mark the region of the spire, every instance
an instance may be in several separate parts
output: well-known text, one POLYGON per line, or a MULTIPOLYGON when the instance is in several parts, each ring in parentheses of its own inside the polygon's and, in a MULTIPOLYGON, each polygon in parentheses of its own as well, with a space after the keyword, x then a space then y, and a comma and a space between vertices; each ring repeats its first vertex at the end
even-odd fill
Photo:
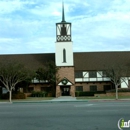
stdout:
POLYGON ((67 22, 65 21, 64 8, 64 2, 62 2, 62 21, 60 22, 67 22))

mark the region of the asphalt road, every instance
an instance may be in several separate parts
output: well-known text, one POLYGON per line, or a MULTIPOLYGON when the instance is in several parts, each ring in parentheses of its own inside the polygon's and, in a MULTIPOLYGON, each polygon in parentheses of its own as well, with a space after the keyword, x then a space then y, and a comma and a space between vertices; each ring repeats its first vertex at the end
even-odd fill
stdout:
POLYGON ((26 103, 4 104, 0 103, 0 130, 118 130, 117 123, 120 118, 124 118, 126 121, 130 120, 130 102, 125 101, 117 102, 111 101, 113 102, 77 102, 73 103, 69 102, 61 103, 26 103))

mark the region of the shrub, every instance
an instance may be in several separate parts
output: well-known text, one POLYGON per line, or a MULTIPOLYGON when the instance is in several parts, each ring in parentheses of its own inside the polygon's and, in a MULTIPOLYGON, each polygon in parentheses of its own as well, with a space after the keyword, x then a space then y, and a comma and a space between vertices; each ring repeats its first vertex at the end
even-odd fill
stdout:
MULTIPOLYGON (((12 99, 25 99, 26 97, 24 93, 18 92, 16 93, 12 93, 12 99)), ((7 94, 2 94, 1 99, 8 99, 9 97, 9 93, 5 93, 7 94)))
POLYGON ((25 99, 26 97, 24 93, 18 92, 20 93, 12 94, 12 99, 25 99))
POLYGON ((107 92, 103 91, 96 91, 98 92, 94 92, 94 94, 105 94, 107 92))
POLYGON ((52 97, 53 96, 52 92, 48 92, 47 95, 47 97, 52 97))
POLYGON ((130 92, 130 88, 121 88, 117 90, 120 92, 130 92))
POLYGON ((33 91, 31 95, 33 97, 46 97, 47 93, 48 92, 39 92, 33 91))
POLYGON ((5 93, 7 94, 2 94, 1 97, 1 99, 9 99, 9 93, 5 93))
POLYGON ((81 96, 94 96, 94 92, 84 92, 76 91, 75 93, 76 97, 81 96))
POLYGON ((91 92, 83 91, 85 92, 77 91, 76 90, 75 95, 76 97, 81 96, 94 96, 94 94, 104 94, 106 92, 104 91, 91 92))

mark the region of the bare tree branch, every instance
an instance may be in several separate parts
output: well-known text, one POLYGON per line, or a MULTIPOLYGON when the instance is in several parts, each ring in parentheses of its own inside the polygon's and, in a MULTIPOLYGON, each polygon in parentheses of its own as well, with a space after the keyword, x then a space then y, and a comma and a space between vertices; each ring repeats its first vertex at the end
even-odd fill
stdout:
MULTIPOLYGON (((16 88, 15 87, 17 83, 18 85, 18 83, 23 81, 27 79, 30 75, 29 76, 29 71, 26 70, 22 64, 19 64, 14 62, 10 62, 8 63, 0 63, 0 81, 4 86, 10 93, 11 95, 12 89, 16 88)), ((11 99, 10 100, 11 102, 11 99)))

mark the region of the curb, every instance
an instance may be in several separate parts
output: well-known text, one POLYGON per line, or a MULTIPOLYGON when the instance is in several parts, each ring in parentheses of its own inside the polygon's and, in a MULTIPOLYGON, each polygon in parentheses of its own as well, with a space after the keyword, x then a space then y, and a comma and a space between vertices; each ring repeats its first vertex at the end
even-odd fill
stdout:
POLYGON ((116 102, 114 101, 119 102, 125 102, 123 101, 127 102, 125 101, 130 102, 130 99, 117 99, 119 100, 112 99, 114 100, 108 99, 107 100, 103 99, 102 100, 96 99, 98 100, 92 99, 93 100, 89 99, 87 100, 49 100, 41 101, 43 100, 39 101, 19 101, 5 102, 0 102, 0 104, 10 104, 23 103, 64 103, 69 102, 67 103, 74 102, 116 102))
POLYGON ((0 104, 12 104, 12 102, 0 102, 0 104))
POLYGON ((88 102, 103 102, 114 101, 118 102, 125 101, 130 101, 130 100, 126 100, 120 99, 122 100, 118 99, 120 100, 88 100, 88 102))
POLYGON ((81 101, 75 100, 77 101, 23 101, 19 102, 15 101, 17 102, 11 102, 15 104, 16 103, 59 103, 72 102, 88 102, 88 100, 79 100, 81 101))

